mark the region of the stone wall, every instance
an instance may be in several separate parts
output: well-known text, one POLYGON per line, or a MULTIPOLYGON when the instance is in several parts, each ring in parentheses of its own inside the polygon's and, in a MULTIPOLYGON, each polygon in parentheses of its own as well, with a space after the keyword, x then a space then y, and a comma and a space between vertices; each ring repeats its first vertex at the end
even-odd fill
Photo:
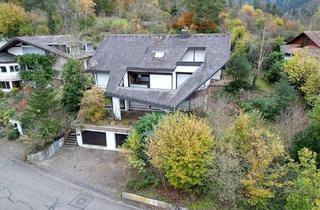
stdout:
POLYGON ((42 151, 41 151, 37 153, 28 155, 27 157, 28 161, 33 162, 39 162, 41 161, 50 159, 56 152, 58 152, 63 145, 64 141, 64 137, 61 137, 60 139, 54 142, 47 148, 42 151))

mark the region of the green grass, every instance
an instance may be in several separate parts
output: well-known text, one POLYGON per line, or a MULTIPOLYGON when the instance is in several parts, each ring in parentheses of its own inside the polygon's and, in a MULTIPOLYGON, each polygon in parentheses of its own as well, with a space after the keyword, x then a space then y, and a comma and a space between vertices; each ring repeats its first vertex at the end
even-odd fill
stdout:
POLYGON ((120 18, 118 19, 112 19, 111 24, 111 26, 128 26, 129 24, 129 23, 128 19, 124 18, 120 18))
POLYGON ((190 210, 214 210, 218 209, 218 206, 215 201, 209 198, 203 198, 203 199, 196 202, 191 203, 188 207, 190 210))
POLYGON ((258 89, 264 91, 268 92, 272 90, 272 85, 269 83, 260 78, 258 79, 256 84, 258 89))

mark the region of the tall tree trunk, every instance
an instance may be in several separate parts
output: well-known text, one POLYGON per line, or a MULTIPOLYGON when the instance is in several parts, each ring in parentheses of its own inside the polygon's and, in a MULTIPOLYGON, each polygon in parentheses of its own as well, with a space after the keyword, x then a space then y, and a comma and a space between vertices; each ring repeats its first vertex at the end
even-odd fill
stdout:
POLYGON ((256 86, 256 82, 258 78, 258 77, 260 74, 261 70, 264 57, 263 54, 264 54, 264 50, 266 38, 266 26, 265 24, 263 32, 261 45, 260 50, 258 62, 257 68, 254 75, 252 83, 252 88, 255 88, 256 86))

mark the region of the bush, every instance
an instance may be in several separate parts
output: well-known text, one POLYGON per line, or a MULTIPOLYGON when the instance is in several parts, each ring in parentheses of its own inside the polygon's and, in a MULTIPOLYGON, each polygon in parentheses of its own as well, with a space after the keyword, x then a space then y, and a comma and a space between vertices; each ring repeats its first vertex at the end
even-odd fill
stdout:
POLYGON ((5 94, 1 89, 0 91, 0 98, 2 98, 6 95, 5 94))
POLYGON ((151 137, 147 153, 150 159, 151 164, 163 174, 164 174, 168 181, 174 188, 186 191, 191 191, 203 184, 203 179, 207 171, 209 162, 211 158, 211 151, 213 144, 213 138, 211 128, 208 126, 206 121, 195 116, 184 114, 180 112, 176 112, 167 116, 160 121, 151 137))
POLYGON ((105 101, 104 92, 101 88, 95 87, 93 87, 93 88, 84 92, 84 96, 81 100, 81 107, 79 113, 79 120, 82 122, 90 122, 95 123, 101 121, 105 118, 106 113, 105 106, 106 106, 105 101))
POLYGON ((15 140, 19 138, 20 136, 19 132, 17 128, 13 126, 11 126, 8 134, 8 140, 15 140))
POLYGON ((291 154, 294 159, 298 160, 298 154, 301 149, 306 148, 317 153, 318 154, 317 159, 316 157, 318 167, 320 167, 320 114, 320 99, 318 99, 318 100, 315 104, 315 106, 309 115, 309 126, 304 130, 300 132, 294 137, 293 141, 293 145, 291 150, 291 154))
MULTIPOLYGON (((234 202, 234 196, 238 196, 234 192, 241 192, 247 200, 247 205, 259 207, 266 207, 271 200, 275 197, 275 189, 279 186, 278 179, 280 175, 275 169, 275 165, 279 159, 281 160, 285 154, 284 147, 281 142, 279 137, 269 130, 265 125, 260 113, 256 112, 249 114, 241 114, 234 123, 225 139, 226 145, 231 144, 231 146, 224 147, 231 150, 225 153, 224 157, 217 158, 218 163, 228 164, 221 167, 222 171, 218 171, 218 176, 212 178, 217 181, 220 190, 227 195, 224 199, 233 198, 228 202, 234 202), (240 191, 234 191, 239 190, 236 181, 231 180, 237 177, 240 178, 241 187, 240 191), (230 181, 225 177, 232 177, 230 181), (226 188, 231 184, 232 184, 230 189, 226 188), (232 163, 232 159, 236 159, 236 161, 232 163), (225 180, 227 183, 220 183, 225 180), (235 152, 232 152, 232 148, 234 148, 235 152)), ((248 207, 247 209, 252 209, 248 207)))
POLYGON ((130 150, 130 154, 129 161, 131 165, 142 170, 141 167, 143 168, 144 167, 149 163, 149 159, 146 153, 147 148, 149 143, 149 137, 153 134, 155 126, 157 125, 159 121, 163 118, 164 114, 165 113, 154 112, 144 116, 134 125, 124 146, 130 150))
POLYGON ((270 53, 267 59, 266 64, 267 64, 266 69, 265 76, 268 82, 273 83, 278 82, 281 78, 281 73, 282 67, 284 60, 283 54, 279 52, 275 51, 271 53, 270 53))
POLYGON ((295 210, 297 209, 302 210, 319 209, 320 205, 319 201, 320 199, 320 171, 316 167, 316 163, 315 158, 317 154, 304 148, 299 153, 299 159, 300 163, 295 165, 297 176, 297 178, 292 181, 289 190, 289 194, 286 200, 287 202, 285 209, 288 210, 295 210))
POLYGON ((262 115, 265 119, 272 120, 283 111, 287 108, 290 103, 295 99, 297 95, 295 89, 291 86, 290 85, 288 81, 284 79, 283 79, 279 81, 281 82, 276 83, 273 91, 269 96, 265 97, 261 97, 261 96, 247 102, 240 104, 241 107, 244 111, 249 112, 256 110, 257 110, 262 113, 262 115))

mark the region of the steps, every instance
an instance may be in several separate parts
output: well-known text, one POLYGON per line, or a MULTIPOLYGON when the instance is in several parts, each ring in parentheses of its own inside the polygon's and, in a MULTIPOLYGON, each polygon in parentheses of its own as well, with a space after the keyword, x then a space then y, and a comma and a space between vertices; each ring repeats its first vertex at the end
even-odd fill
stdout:
POLYGON ((76 147, 78 146, 76 133, 75 130, 72 130, 67 137, 64 142, 64 146, 67 147, 76 147))

